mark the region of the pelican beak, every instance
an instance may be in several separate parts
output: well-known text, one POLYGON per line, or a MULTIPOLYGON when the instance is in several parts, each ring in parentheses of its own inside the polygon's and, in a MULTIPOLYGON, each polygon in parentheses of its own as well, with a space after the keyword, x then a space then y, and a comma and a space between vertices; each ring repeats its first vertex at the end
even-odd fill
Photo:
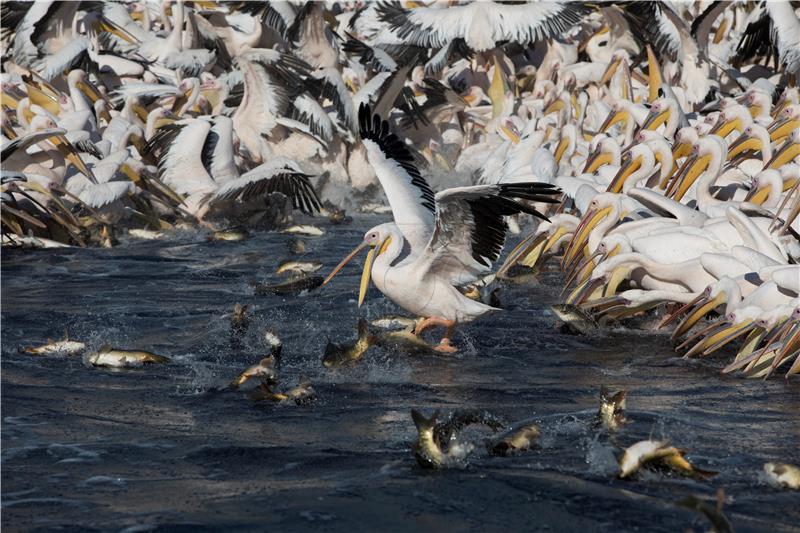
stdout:
POLYGON ((119 170, 123 174, 131 181, 135 183, 139 183, 141 179, 141 175, 134 170, 131 166, 126 163, 121 165, 119 170))
POLYGON ((757 151, 763 148, 761 141, 754 137, 751 138, 744 134, 742 134, 731 144, 728 151, 727 158, 729 160, 741 153, 750 150, 757 151))
POLYGON ((504 278, 508 270, 518 262, 519 258, 540 246, 545 241, 546 233, 541 233, 537 235, 535 233, 531 233, 513 248, 497 272, 497 277, 504 278))
POLYGON ((734 130, 740 131, 741 132, 743 128, 742 126, 742 122, 740 118, 736 118, 727 121, 723 120, 719 120, 710 133, 724 138, 734 130))
POLYGON ((74 146, 65 136, 61 135, 56 135, 48 140, 55 146, 65 159, 71 163, 82 173, 89 178, 92 182, 96 184, 98 183, 92 171, 87 166, 74 146))
POLYGON ((748 319, 740 323, 722 327, 704 339, 687 352, 686 357, 690 357, 702 351, 702 355, 707 355, 721 348, 733 340, 756 327, 754 320, 748 319))
POLYGON ((680 316, 692 308, 701 301, 705 299, 705 295, 701 292, 698 296, 686 304, 680 307, 671 313, 665 316, 659 324, 658 324, 656 329, 661 329, 675 320, 680 316))
POLYGON ((602 125, 599 131, 601 132, 605 132, 614 125, 619 122, 623 121, 627 122, 630 118, 629 112, 623 110, 619 111, 614 111, 610 112, 608 116, 602 125))
POLYGON ((714 34, 712 41, 715 44, 719 44, 722 40, 727 32, 728 28, 728 20, 723 18, 714 34))
POLYGON ((564 107, 564 103, 560 98, 550 103, 544 110, 542 114, 547 115, 551 113, 561 111, 564 107))
POLYGON ((139 41, 124 29, 108 19, 104 17, 101 17, 98 23, 98 29, 114 35, 130 44, 137 44, 139 41))
POLYGON ((339 263, 331 272, 326 278, 323 282, 322 285, 326 284, 348 263, 360 252, 364 249, 372 245, 366 242, 363 242, 358 246, 339 263))
POLYGON ((54 115, 57 116, 61 113, 61 107, 57 99, 36 87, 28 83, 25 83, 29 100, 31 104, 38 105, 54 115))
POLYGON ((511 140, 513 144, 518 144, 520 140, 520 134, 517 129, 513 124, 505 124, 505 123, 500 126, 501 131, 511 140))
POLYGON ((660 113, 650 112, 647 117, 641 128, 643 130, 648 130, 655 131, 660 125, 664 123, 670 118, 671 112, 669 107, 660 113))
POLYGON ((594 270, 594 260, 600 257, 601 259, 597 263, 602 262, 604 253, 596 251, 584 259, 574 270, 570 271, 564 284, 564 288, 571 286, 573 281, 577 278, 578 282, 578 285, 582 285, 591 275, 594 270))
POLYGON ((684 157, 690 154, 692 146, 688 143, 679 142, 674 144, 672 152, 674 161, 679 158, 684 157))
POLYGON ((598 148, 590 157, 587 161, 583 171, 585 173, 594 173, 597 169, 603 165, 608 164, 612 162, 612 158, 611 154, 602 151, 598 148))
POLYGON ((744 201, 749 202, 756 205, 761 205, 765 202, 768 197, 771 190, 771 185, 767 185, 759 188, 755 187, 750 190, 744 200, 744 201))
POLYGON ((387 236, 379 246, 374 245, 370 245, 370 249, 367 255, 363 270, 359 288, 358 307, 359 307, 363 304, 371 276, 371 271, 374 259, 386 250, 391 242, 391 236, 387 236))
POLYGON ((579 305, 587 301, 592 301, 596 300, 602 296, 602 287, 605 282, 604 276, 598 276, 600 277, 588 280, 583 284, 578 286, 569 296, 565 302, 574 305, 579 305))
POLYGON ((696 180, 706 169, 709 166, 711 157, 710 155, 700 157, 696 157, 692 159, 684 175, 678 178, 678 185, 674 195, 674 200, 679 202, 696 180))
POLYGON ((146 108, 139 104, 133 104, 132 108, 134 112, 141 121, 146 123, 148 114, 148 112, 146 108))
MULTIPOLYGON (((91 100, 92 104, 96 103, 99 99, 105 101, 109 109, 113 109, 114 106, 108 97, 100 92, 95 85, 87 80, 88 81, 78 81, 76 85, 78 89, 82 92, 91 100)), ((108 121, 112 119, 106 110, 104 118, 108 121)))
POLYGON ((493 113, 493 119, 501 115, 505 104, 505 96, 508 89, 499 60, 495 56, 494 61, 494 70, 491 83, 487 93, 491 101, 493 113))
POLYGON ((649 44, 647 45, 648 67, 648 101, 652 103, 658 98, 658 93, 662 83, 662 78, 660 70, 660 67, 653 51, 649 44))
POLYGON ((16 110, 19 103, 19 99, 5 90, 0 95, 0 107, 16 110))
POLYGON ((609 28, 606 24, 596 32, 585 39, 579 44, 578 51, 579 53, 584 51, 588 45, 588 42, 593 38, 597 36, 602 35, 609 32, 609 28))
MULTIPOLYGON (((697 299, 694 309, 690 314, 686 316, 673 333, 672 338, 673 340, 678 338, 690 329, 696 323, 708 313, 720 305, 727 301, 727 297, 723 291, 713 298, 704 297, 697 299)), ((682 307, 675 315, 683 310, 682 307)))
POLYGON ((782 120, 777 120, 771 124, 768 128, 770 135, 770 140, 774 142, 783 140, 794 130, 800 127, 800 119, 784 119, 782 120))
POLYGON ((604 85, 610 82, 614 75, 621 62, 622 58, 619 57, 611 61, 601 77, 600 84, 604 85))
POLYGON ((608 297, 612 296, 616 294, 621 283, 626 280, 631 270, 630 266, 617 266, 612 271, 604 290, 603 296, 608 297))
POLYGON ((556 147, 554 154, 555 159, 558 165, 560 164, 561 160, 569 145, 569 139, 564 136, 562 136, 559 141, 556 147))
POLYGON ((565 255, 564 260, 564 265, 570 265, 573 261, 583 249, 589 239, 589 234, 600 221, 611 212, 612 207, 606 207, 593 212, 587 212, 585 217, 586 221, 576 232, 565 255))
POLYGON ((800 143, 795 143, 788 139, 775 154, 765 168, 777 169, 799 156, 800 156, 800 143))
POLYGON ((609 185, 606 192, 620 193, 627 178, 641 167, 643 159, 642 156, 638 156, 629 160, 622 166, 609 185))

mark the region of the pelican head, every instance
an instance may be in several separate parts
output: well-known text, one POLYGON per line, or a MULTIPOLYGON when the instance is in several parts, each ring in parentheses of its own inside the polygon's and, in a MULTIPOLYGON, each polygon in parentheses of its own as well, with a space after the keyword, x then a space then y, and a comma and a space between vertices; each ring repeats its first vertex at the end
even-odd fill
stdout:
POLYGON ((784 139, 796 129, 800 128, 800 104, 784 106, 781 111, 777 113, 774 122, 768 126, 771 141, 780 141, 784 139))
POLYGON ((369 248, 362 274, 359 291, 358 306, 360 307, 363 303, 369 283, 373 263, 376 257, 385 252, 391 243, 392 237, 391 224, 382 224, 369 229, 365 234, 362 242, 336 266, 323 282, 322 285, 326 284, 349 262, 364 249, 369 248))

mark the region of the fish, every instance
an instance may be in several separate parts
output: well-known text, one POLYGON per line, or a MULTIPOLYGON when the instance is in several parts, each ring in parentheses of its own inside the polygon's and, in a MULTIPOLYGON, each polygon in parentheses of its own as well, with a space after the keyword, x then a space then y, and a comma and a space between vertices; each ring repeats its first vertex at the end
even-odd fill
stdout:
POLYGON ((247 314, 249 307, 247 304, 244 305, 237 303, 234 306, 233 312, 231 316, 231 333, 238 335, 245 333, 249 325, 250 320, 247 314))
POLYGON ((434 432, 439 414, 437 409, 430 418, 426 418, 423 414, 413 408, 411 412, 412 419, 418 432, 418 436, 413 448, 415 457, 418 463, 422 468, 433 469, 437 469, 443 466, 445 455, 435 437, 434 432))
POLYGON ((358 336, 355 342, 346 344, 339 344, 328 341, 322 361, 323 366, 327 368, 353 364, 361 360, 366 352, 375 341, 375 337, 370 334, 367 321, 361 317, 358 322, 357 328, 358 336))
POLYGON ((626 390, 621 390, 613 393, 606 386, 602 386, 600 392, 600 403, 598 416, 603 427, 608 431, 616 431, 621 426, 627 423, 625 416, 626 402, 626 390))
POLYGON ((643 440, 636 443, 626 449, 623 454, 620 460, 620 470, 619 477, 624 478, 628 477, 637 471, 641 467, 648 462, 664 456, 673 454, 673 450, 668 448, 668 441, 643 440))
POLYGON ((279 362, 282 351, 282 342, 280 338, 272 331, 266 330, 263 335, 265 343, 270 350, 270 356, 274 358, 279 362))
POLYGON ((373 344, 402 352, 414 354, 436 354, 441 355, 441 353, 434 350, 432 346, 419 336, 413 333, 411 329, 397 330, 390 331, 376 335, 373 344))
POLYGON ((539 427, 533 423, 529 423, 510 429, 499 436, 491 442, 490 450, 494 455, 507 456, 517 454, 523 451, 532 449, 537 443, 540 433, 539 427))
POLYGON ((456 439, 457 433, 466 426, 474 424, 480 424, 488 426, 494 431, 505 426, 504 422, 488 412, 474 409, 458 410, 451 412, 445 419, 440 419, 440 411, 436 410, 430 418, 426 418, 423 414, 412 408, 411 415, 418 433, 417 440, 413 446, 414 454, 418 464, 423 468, 430 469, 436 469, 459 463, 472 451, 473 447, 470 443, 459 443, 456 439))
POLYGON ((94 366, 99 367, 124 368, 137 367, 147 364, 161 364, 169 362, 170 358, 141 350, 130 350, 118 349, 107 346, 103 346, 96 352, 89 354, 85 357, 85 362, 94 366))
POLYGON ((314 260, 312 261, 286 260, 281 263, 276 271, 277 274, 285 274, 289 273, 296 274, 310 274, 319 270, 323 265, 321 261, 314 260))
POLYGON ((71 356, 78 355, 86 349, 86 344, 82 342, 69 339, 68 335, 65 335, 65 338, 59 341, 53 341, 49 338, 45 344, 37 346, 30 346, 21 348, 22 352, 33 355, 52 356, 71 356))
POLYGON ((138 228, 134 228, 129 230, 128 231, 129 236, 135 238, 145 240, 160 240, 165 238, 165 233, 157 231, 150 230, 138 228))
POLYGON ((733 529, 731 523, 722 512, 722 504, 724 500, 724 491, 720 488, 717 495, 717 505, 713 506, 697 497, 693 495, 688 496, 676 502, 677 505, 683 507, 694 510, 703 514, 709 521, 712 524, 714 533, 733 533, 733 529))
POLYGON ((292 239, 287 246, 290 252, 297 255, 301 255, 306 253, 307 249, 304 241, 297 239, 292 239))
POLYGON ((346 216, 346 211, 335 206, 331 204, 329 204, 319 213, 324 216, 327 216, 330 222, 335 225, 344 224, 348 224, 352 222, 352 217, 346 216))
POLYGON ((625 450, 620 462, 620 478, 628 477, 647 464, 652 462, 655 466, 667 469, 690 477, 707 478, 715 476, 717 472, 703 470, 693 466, 684 456, 682 451, 677 448, 668 445, 667 441, 659 441, 647 440, 638 442, 625 450))
POLYGON ((366 203, 360 207, 361 212, 365 213, 382 214, 388 214, 392 212, 391 207, 382 204, 370 203, 366 203))
POLYGON ((416 326, 417 320, 413 318, 397 315, 386 315, 370 321, 370 325, 383 329, 388 329, 392 330, 397 329, 412 329, 416 326))
POLYGON ((255 289, 255 294, 262 295, 270 294, 281 295, 297 295, 314 289, 322 285, 324 278, 321 276, 301 276, 288 279, 290 280, 275 284, 253 283, 249 284, 255 289))
POLYGON ((284 229, 281 233, 290 234, 308 236, 321 236, 325 234, 325 231, 321 228, 311 225, 295 225, 284 229))
POLYGON ((257 378, 268 383, 277 383, 277 375, 274 368, 275 359, 271 355, 262 359, 258 363, 247 368, 236 377, 230 384, 230 388, 238 388, 250 379, 257 378))
POLYGON ((598 325, 594 318, 581 308, 577 306, 569 304, 559 304, 551 306, 553 313, 569 328, 582 334, 586 334, 597 329, 598 325))
POLYGON ((293 401, 298 405, 307 405, 314 402, 316 398, 316 393, 309 380, 305 377, 301 376, 297 386, 284 392, 275 392, 268 383, 262 381, 254 398, 257 401, 271 401, 281 403, 293 401))
POLYGON ((784 463, 766 462, 763 467, 769 482, 775 486, 781 488, 786 488, 796 490, 800 489, 800 468, 794 465, 784 463))
POLYGON ((249 238, 249 234, 246 230, 239 228, 228 229, 218 230, 207 236, 207 240, 212 241, 242 241, 249 238))

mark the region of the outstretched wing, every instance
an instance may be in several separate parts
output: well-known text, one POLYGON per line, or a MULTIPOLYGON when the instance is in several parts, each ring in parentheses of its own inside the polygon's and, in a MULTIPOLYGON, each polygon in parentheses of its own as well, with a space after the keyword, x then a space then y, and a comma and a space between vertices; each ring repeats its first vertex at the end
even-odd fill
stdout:
POLYGON ((367 152, 369 162, 373 167, 391 206, 395 221, 412 248, 423 249, 433 228, 435 205, 434 193, 417 168, 411 150, 400 138, 390 131, 388 122, 372 114, 368 106, 362 105, 359 110, 359 123, 360 135, 367 152))
POLYGON ((436 195, 437 210, 434 230, 420 263, 427 261, 427 271, 450 279, 453 284, 468 283, 491 268, 491 264, 498 258, 506 237, 508 227, 504 217, 520 213, 527 213, 545 220, 545 216, 532 207, 518 200, 556 203, 560 190, 553 185, 533 182, 510 184, 484 185, 448 189, 436 195))
POLYGON ((321 205, 307 174, 302 173, 294 163, 282 158, 278 158, 273 161, 265 163, 226 183, 215 192, 212 200, 235 200, 246 201, 266 196, 274 192, 279 192, 291 198, 293 207, 309 213, 319 211, 321 205))

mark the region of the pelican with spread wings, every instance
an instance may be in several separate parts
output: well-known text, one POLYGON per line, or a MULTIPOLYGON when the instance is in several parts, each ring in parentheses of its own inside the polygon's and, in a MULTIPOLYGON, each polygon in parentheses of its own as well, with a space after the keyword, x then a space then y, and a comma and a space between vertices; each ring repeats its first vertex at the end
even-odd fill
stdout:
POLYGON ((435 195, 415 165, 411 151, 402 140, 390 131, 388 123, 370 112, 367 106, 359 108, 359 129, 368 157, 384 190, 393 213, 394 222, 380 224, 366 232, 363 242, 336 267, 326 279, 325 284, 363 249, 369 248, 360 284, 359 307, 362 303, 371 277, 379 290, 398 305, 422 318, 415 328, 416 335, 433 326, 445 326, 446 332, 436 350, 444 352, 455 352, 450 340, 454 328, 457 324, 471 321, 495 308, 464 296, 456 287, 475 281, 479 275, 487 273, 502 249, 508 228, 504 217, 524 212, 546 220, 545 216, 523 201, 555 203, 560 192, 554 185, 533 182, 450 188, 435 195))

